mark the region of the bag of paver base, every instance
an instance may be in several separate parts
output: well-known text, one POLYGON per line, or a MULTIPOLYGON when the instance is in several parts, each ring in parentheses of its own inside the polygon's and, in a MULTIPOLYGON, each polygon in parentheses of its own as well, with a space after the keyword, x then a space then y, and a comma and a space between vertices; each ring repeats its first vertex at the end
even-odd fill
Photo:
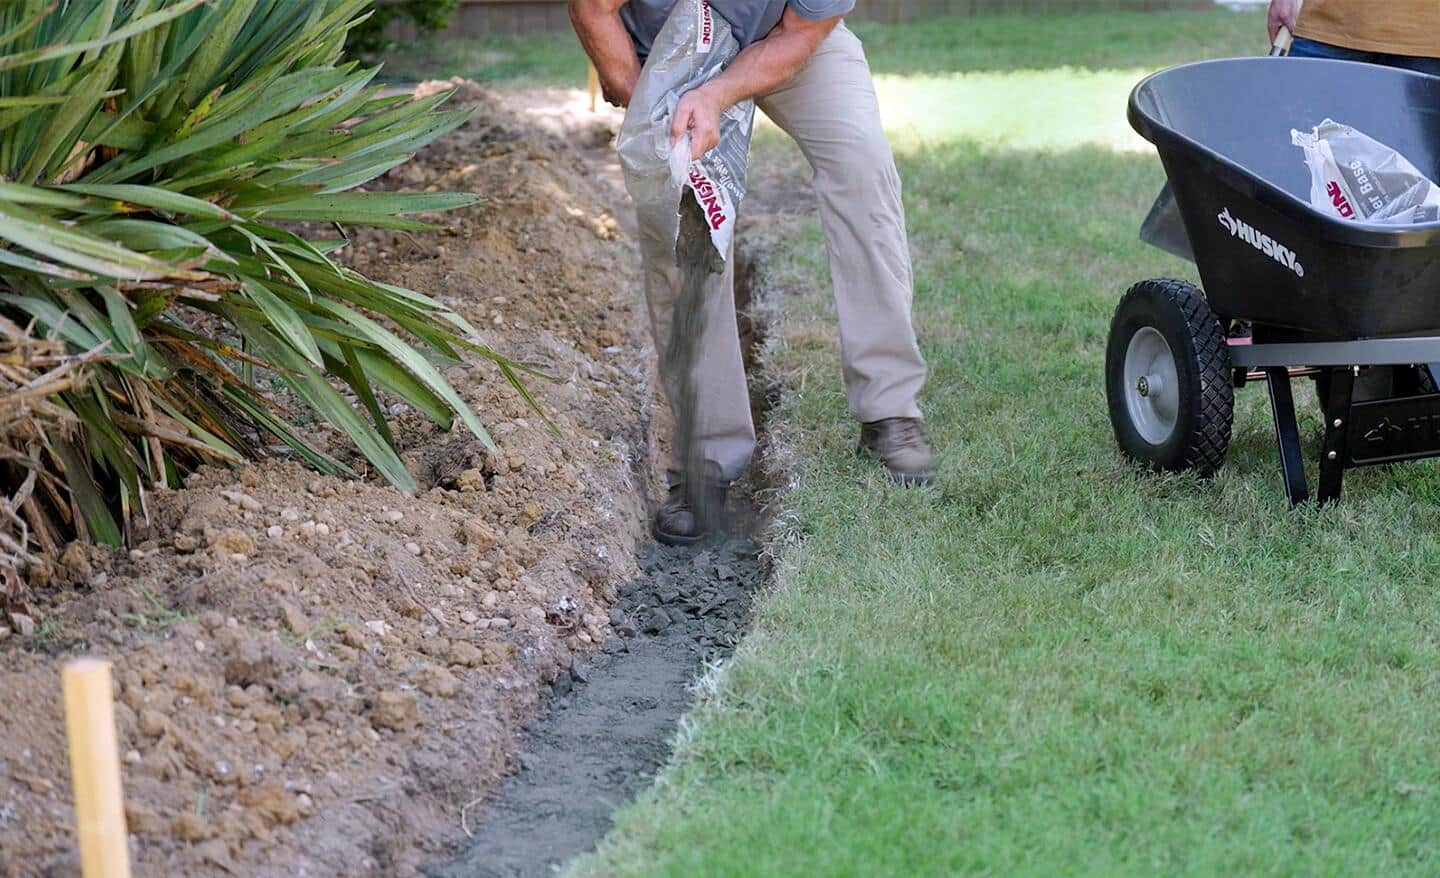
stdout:
POLYGON ((1303 149, 1311 175, 1311 202, 1316 209, 1350 220, 1393 225, 1426 223, 1440 220, 1440 189, 1400 153, 1349 126, 1327 119, 1309 133, 1292 129, 1292 143, 1303 149))
POLYGON ((690 191, 705 214, 712 243, 722 259, 728 260, 739 207, 745 193, 748 158, 754 111, 752 100, 728 108, 721 117, 719 145, 697 160, 690 161, 691 146, 687 136, 672 145, 671 130, 675 109, 682 96, 722 72, 740 48, 729 24, 713 12, 707 0, 679 0, 655 41, 632 98, 616 144, 628 189, 643 226, 663 230, 667 241, 674 242, 678 236, 681 197, 690 191))

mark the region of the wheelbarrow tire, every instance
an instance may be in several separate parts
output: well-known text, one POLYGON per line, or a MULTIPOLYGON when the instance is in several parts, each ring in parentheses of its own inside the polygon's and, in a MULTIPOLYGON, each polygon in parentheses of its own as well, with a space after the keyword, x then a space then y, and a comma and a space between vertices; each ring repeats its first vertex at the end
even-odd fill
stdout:
POLYGON ((1231 437, 1234 401, 1230 354, 1225 331, 1198 287, 1178 279, 1150 279, 1131 286, 1118 305, 1111 324, 1106 355, 1106 381, 1109 412, 1117 443, 1127 456, 1156 471, 1191 471, 1204 478, 1213 475, 1223 463, 1231 437))

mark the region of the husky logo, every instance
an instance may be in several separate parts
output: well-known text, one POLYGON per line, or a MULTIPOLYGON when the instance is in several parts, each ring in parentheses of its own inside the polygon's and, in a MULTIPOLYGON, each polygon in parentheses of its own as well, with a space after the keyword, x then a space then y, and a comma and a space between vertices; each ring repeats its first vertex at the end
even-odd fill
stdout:
POLYGON ((1294 251, 1285 247, 1269 236, 1241 220, 1231 216, 1228 206, 1217 217, 1221 225, 1233 236, 1245 241, 1292 272, 1298 277, 1304 277, 1304 267, 1297 259, 1294 251))
POLYGON ((699 16, 696 48, 698 53, 707 54, 711 50, 714 36, 714 22, 708 0, 702 0, 699 4, 699 16))

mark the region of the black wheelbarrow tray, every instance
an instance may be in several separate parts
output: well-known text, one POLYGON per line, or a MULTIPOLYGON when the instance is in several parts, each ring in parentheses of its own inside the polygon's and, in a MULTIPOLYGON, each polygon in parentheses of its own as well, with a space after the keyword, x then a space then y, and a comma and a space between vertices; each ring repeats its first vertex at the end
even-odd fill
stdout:
POLYGON ((1133 285, 1116 308, 1106 353, 1107 398, 1117 440, 1124 453, 1154 469, 1212 474, 1222 463, 1230 440, 1235 388, 1260 379, 1268 384, 1286 493, 1296 505, 1309 498, 1291 387, 1293 377, 1314 378, 1324 419, 1317 500, 1338 500, 1346 468, 1439 456, 1440 452, 1440 361, 1440 223, 1394 226, 1350 222, 1320 212, 1309 203, 1310 178, 1301 151, 1290 144, 1290 129, 1309 130, 1328 117, 1357 128, 1400 152, 1433 180, 1440 180, 1440 78, 1391 68, 1328 60, 1253 58, 1195 63, 1155 73, 1135 87, 1129 102, 1129 122, 1158 149, 1204 289, 1182 281, 1156 278, 1133 285))

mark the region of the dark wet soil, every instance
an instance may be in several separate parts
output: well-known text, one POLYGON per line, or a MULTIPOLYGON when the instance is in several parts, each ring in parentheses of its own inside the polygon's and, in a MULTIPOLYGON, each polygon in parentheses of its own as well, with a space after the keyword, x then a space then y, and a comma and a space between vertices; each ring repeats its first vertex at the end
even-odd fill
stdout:
POLYGON ((551 875, 565 862, 590 850, 609 829, 613 810, 644 788, 667 759, 677 723, 691 701, 690 685, 708 662, 729 655, 743 633, 755 590, 763 578, 756 544, 745 538, 732 538, 716 545, 682 549, 650 544, 640 550, 641 577, 623 587, 611 620, 617 634, 600 654, 560 675, 546 713, 527 730, 516 758, 517 770, 486 802, 471 809, 467 820, 474 844, 457 862, 425 870, 431 878, 509 878, 551 875))

